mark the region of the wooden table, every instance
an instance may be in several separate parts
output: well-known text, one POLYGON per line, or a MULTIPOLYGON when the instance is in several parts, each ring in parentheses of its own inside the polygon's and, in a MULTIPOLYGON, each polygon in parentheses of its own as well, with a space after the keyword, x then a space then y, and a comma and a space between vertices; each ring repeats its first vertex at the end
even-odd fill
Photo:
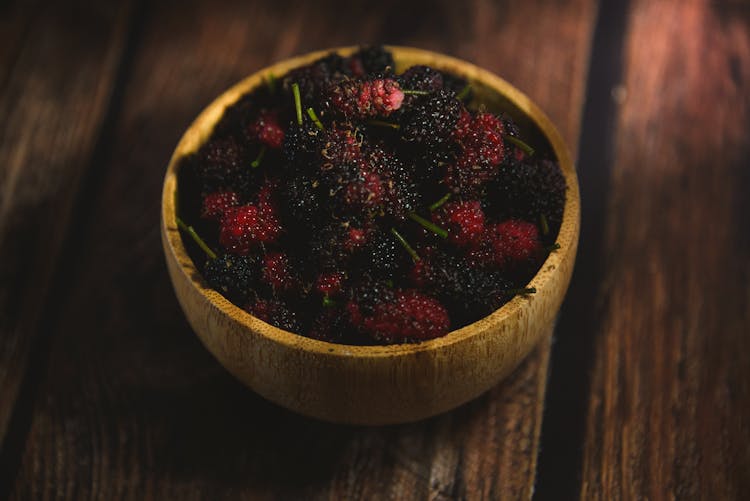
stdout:
POLYGON ((282 0, 272 2, 178 1, 155 4, 131 0, 62 2, 39 0, 0 5, 0 364, 0 499, 519 499, 743 498, 750 494, 750 64, 750 4, 740 1, 528 1, 349 2, 282 0), (164 168, 179 136, 199 110, 228 85, 273 61, 308 50, 360 42, 385 42, 423 47, 465 58, 500 74, 534 98, 559 127, 578 159, 583 205, 582 237, 576 272, 552 342, 544 342, 509 379, 479 399, 448 414, 414 424, 376 428, 341 427, 307 420, 268 403, 236 382, 204 350, 182 316, 169 283, 158 237, 159 197, 164 168))

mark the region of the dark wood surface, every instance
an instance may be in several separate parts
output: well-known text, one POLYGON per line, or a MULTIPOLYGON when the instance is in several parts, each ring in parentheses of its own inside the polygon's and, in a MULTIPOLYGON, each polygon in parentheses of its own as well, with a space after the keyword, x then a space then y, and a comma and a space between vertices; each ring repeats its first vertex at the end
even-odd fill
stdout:
POLYGON ((750 249, 746 217, 750 210, 750 8, 743 2, 609 2, 578 1, 377 3, 280 0, 276 2, 39 2, 0 4, 0 275, 0 499, 458 499, 581 498, 743 498, 750 490, 750 249), (169 284, 158 238, 159 195, 165 164, 180 135, 200 109, 233 82, 275 60, 308 50, 360 42, 382 42, 418 46, 465 58, 498 73, 528 93, 551 116, 578 157, 584 207, 581 253, 554 342, 544 342, 508 380, 472 403, 447 414, 415 424, 375 428, 333 426, 299 417, 262 400, 230 377, 202 347, 182 316, 169 284))
POLYGON ((600 289, 605 301, 595 352, 584 445, 582 497, 598 499, 646 499, 668 493, 679 498, 742 499, 750 495, 750 242, 748 238, 750 204, 750 10, 739 5, 712 6, 709 2, 658 4, 642 0, 633 2, 624 51, 622 84, 625 90, 616 112, 616 136, 604 247, 605 273, 600 289))

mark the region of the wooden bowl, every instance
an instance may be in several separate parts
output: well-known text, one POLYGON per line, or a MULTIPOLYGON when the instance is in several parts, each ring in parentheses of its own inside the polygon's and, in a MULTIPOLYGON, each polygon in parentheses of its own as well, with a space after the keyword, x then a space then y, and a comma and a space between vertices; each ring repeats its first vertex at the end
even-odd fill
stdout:
MULTIPOLYGON (((414 344, 382 346, 349 346, 318 341, 276 328, 241 310, 205 283, 186 250, 176 224, 175 199, 178 161, 206 141, 225 108, 253 88, 263 84, 264 75, 279 75, 329 53, 325 50, 290 59, 264 69, 239 82, 212 102, 185 132, 171 158, 163 185, 161 231, 168 270, 180 305, 206 348, 236 377, 265 398, 301 414, 332 422, 375 425, 416 421, 451 409, 475 398, 497 384, 515 368, 543 336, 550 334, 573 270, 579 232, 579 192, 575 170, 565 143, 551 122, 529 98, 497 76, 464 61, 428 51, 391 46, 398 73, 412 65, 428 65, 460 75, 472 83, 476 102, 484 103, 489 110, 509 112, 535 146, 541 145, 557 157, 567 182, 567 199, 558 240, 560 249, 551 253, 529 285, 537 290, 536 294, 516 297, 491 315, 437 339, 414 344)), ((333 49, 345 56, 356 49, 350 48, 333 49)))

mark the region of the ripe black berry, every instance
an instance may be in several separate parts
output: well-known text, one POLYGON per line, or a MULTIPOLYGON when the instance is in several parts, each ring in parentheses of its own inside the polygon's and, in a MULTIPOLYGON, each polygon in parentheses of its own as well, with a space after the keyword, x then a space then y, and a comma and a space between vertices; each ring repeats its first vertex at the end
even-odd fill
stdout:
POLYGON ((325 220, 326 216, 322 202, 322 196, 320 192, 320 180, 306 174, 301 174, 287 180, 282 188, 281 199, 281 210, 288 219, 296 224, 296 229, 304 231, 315 231, 325 220))
POLYGON ((409 262, 409 258, 391 233, 377 232, 372 238, 368 245, 358 254, 355 265, 358 270, 364 271, 377 279, 390 279, 409 262))
POLYGON ((462 111, 463 106, 452 92, 441 90, 418 101, 409 112, 404 114, 402 129, 402 136, 405 141, 419 147, 431 149, 439 147, 443 144, 452 140, 452 135, 462 111))
POLYGON ((407 89, 431 92, 435 92, 443 88, 444 80, 441 72, 428 66, 419 65, 408 68, 398 79, 401 87, 407 89))
POLYGON ((306 120, 301 126, 294 122, 287 129, 282 147, 282 153, 284 161, 283 167, 292 173, 299 171, 305 171, 308 166, 315 162, 324 144, 324 134, 315 125, 306 120))
POLYGON ((313 321, 308 334, 311 338, 334 343, 340 343, 352 337, 352 328, 347 311, 340 304, 323 308, 323 309, 313 321))
POLYGON ((203 146, 198 153, 198 160, 195 164, 196 172, 206 191, 214 191, 218 189, 236 186, 241 176, 240 171, 247 166, 247 154, 245 148, 232 136, 214 139, 203 146))
POLYGON ((392 54, 381 46, 368 46, 362 48, 350 57, 348 64, 350 70, 353 75, 359 77, 368 75, 381 74, 387 71, 388 68, 393 69, 395 65, 392 54))
POLYGON ((487 315, 501 306, 512 297, 507 292, 513 285, 498 272, 474 268, 465 260, 435 249, 423 251, 424 257, 421 261, 415 264, 411 274, 412 280, 422 288, 434 291, 454 313, 454 318, 457 322, 466 323, 487 315))
POLYGON ((336 271, 348 268, 348 263, 355 252, 361 248, 367 240, 367 231, 363 230, 361 225, 350 221, 332 221, 311 236, 309 248, 304 251, 308 253, 307 261, 310 265, 309 273, 316 277, 319 272, 336 271), (353 238, 354 232, 358 234, 353 238))
POLYGON ((292 70, 282 77, 282 86, 288 92, 292 84, 297 83, 300 88, 300 92, 303 103, 307 103, 308 106, 319 101, 322 92, 327 89, 329 85, 345 77, 350 73, 343 58, 337 54, 332 53, 308 65, 298 68, 292 70))
POLYGON ((278 300, 272 300, 260 299, 247 304, 244 309, 253 315, 262 320, 281 329, 296 333, 301 332, 301 326, 296 313, 289 308, 286 304, 278 300))
POLYGON ((532 159, 523 162, 510 164, 502 167, 497 181, 492 184, 489 198, 492 214, 497 218, 519 218, 538 224, 543 216, 546 220, 549 229, 546 234, 542 234, 543 241, 547 244, 554 242, 562 220, 566 188, 565 179, 556 164, 547 160, 538 160, 532 159))
POLYGON ((211 287, 219 291, 226 297, 235 302, 243 303, 254 294, 253 290, 260 275, 258 260, 256 256, 241 256, 230 254, 225 254, 214 259, 210 259, 205 263, 204 276, 211 287))

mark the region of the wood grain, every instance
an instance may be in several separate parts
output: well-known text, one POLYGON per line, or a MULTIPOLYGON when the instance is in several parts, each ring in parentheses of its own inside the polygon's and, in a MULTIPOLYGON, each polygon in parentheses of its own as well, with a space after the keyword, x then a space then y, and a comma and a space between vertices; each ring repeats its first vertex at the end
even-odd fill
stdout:
POLYGON ((8 30, 3 30, 2 41, 17 49, 17 53, 1 52, 0 57, 13 71, 7 75, 1 74, 0 114, 4 123, 0 138, 0 323, 0 446, 3 442, 18 392, 26 371, 29 354, 35 343, 38 325, 63 241, 69 228, 69 217, 82 174, 90 160, 114 84, 114 73, 121 56, 129 12, 127 2, 111 3, 105 6, 94 3, 63 8, 54 4, 6 6, 8 30), (71 78, 70 54, 75 54, 75 78, 71 78))
POLYGON ((236 2, 178 2, 150 5, 145 30, 128 84, 112 153, 101 163, 106 172, 88 206, 77 247, 86 250, 69 263, 74 281, 54 322, 52 350, 13 495, 15 499, 73 498, 198 499, 237 498, 258 499, 529 498, 532 490, 549 349, 546 342, 502 385, 457 411, 416 424, 378 428, 340 427, 305 419, 268 404, 233 380, 206 352, 189 329, 172 294, 159 247, 158 223, 160 183, 168 157, 185 127, 203 106, 231 83, 274 60, 312 49, 358 42, 381 41, 420 46, 472 59, 521 87, 552 116, 569 142, 576 144, 594 6, 594 1, 582 0, 566 4, 541 1, 498 4, 418 3, 405 7, 399 2, 384 2, 362 22, 353 22, 364 4, 283 0, 265 5, 236 2))
POLYGON ((34 13, 39 7, 39 1, 11 1, 0 4, 0 92, 3 88, 21 54, 23 45, 30 33, 35 17, 34 13))
POLYGON ((606 235, 607 276, 603 291, 606 304, 604 319, 597 343, 584 453, 582 499, 741 499, 750 491, 750 284, 750 245, 746 215, 750 214, 750 180, 747 157, 750 150, 750 15, 739 3, 637 1, 632 4, 625 48, 625 71, 618 116, 617 143, 606 235))

